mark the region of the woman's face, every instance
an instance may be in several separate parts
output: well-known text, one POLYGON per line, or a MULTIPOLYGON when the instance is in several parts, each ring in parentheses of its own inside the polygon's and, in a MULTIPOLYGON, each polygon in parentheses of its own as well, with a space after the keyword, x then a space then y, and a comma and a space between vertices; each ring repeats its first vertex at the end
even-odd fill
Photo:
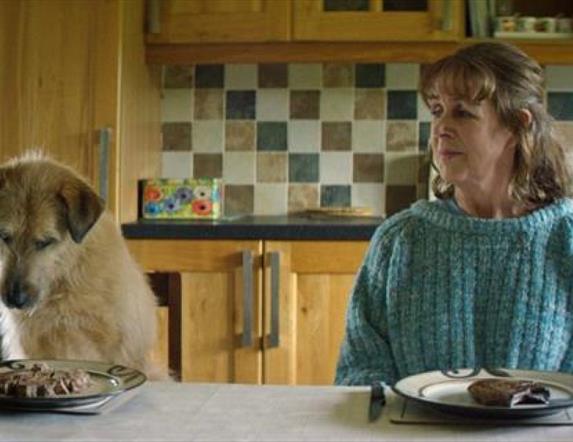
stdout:
POLYGON ((472 102, 467 99, 439 93, 428 102, 432 116, 432 144, 433 156, 443 178, 457 188, 473 189, 477 187, 483 190, 501 190, 498 185, 508 185, 512 173, 516 140, 511 131, 502 124, 490 100, 483 100, 479 102, 472 102))

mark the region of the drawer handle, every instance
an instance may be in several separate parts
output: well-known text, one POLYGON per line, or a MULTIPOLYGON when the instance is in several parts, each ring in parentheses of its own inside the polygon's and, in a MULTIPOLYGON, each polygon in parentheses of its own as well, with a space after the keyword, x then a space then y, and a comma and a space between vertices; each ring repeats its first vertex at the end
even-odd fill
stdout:
POLYGON ((253 283, 253 260, 252 251, 248 250, 244 250, 242 253, 243 279, 243 332, 241 338, 241 347, 251 347, 253 342, 252 332, 253 332, 253 283))
POLYGON ((99 175, 98 179, 99 195, 106 202, 108 198, 109 168, 109 158, 112 129, 108 127, 99 129, 98 157, 99 175))
POLYGON ((279 322, 280 316, 280 301, 279 297, 280 291, 280 252, 270 252, 269 254, 271 274, 271 326, 270 334, 268 337, 268 348, 272 348, 279 347, 279 334, 280 326, 279 322))

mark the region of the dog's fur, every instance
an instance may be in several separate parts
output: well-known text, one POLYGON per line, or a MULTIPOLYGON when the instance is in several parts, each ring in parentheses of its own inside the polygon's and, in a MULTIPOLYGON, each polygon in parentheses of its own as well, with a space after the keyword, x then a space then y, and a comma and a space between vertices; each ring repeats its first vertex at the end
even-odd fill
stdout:
POLYGON ((102 361, 124 365, 144 371, 153 378, 162 377, 147 358, 156 338, 155 298, 143 274, 131 257, 117 227, 109 214, 105 213, 103 203, 93 190, 73 170, 37 154, 27 154, 0 167, 0 285, 1 295, 0 312, 3 354, 4 359, 34 358, 39 359, 76 359, 102 361))

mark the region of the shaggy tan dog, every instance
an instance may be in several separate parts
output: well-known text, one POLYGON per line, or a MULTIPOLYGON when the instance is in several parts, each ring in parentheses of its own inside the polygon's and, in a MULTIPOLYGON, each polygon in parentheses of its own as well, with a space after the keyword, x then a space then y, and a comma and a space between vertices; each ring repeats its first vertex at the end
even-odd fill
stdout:
POLYGON ((156 337, 155 299, 143 274, 129 254, 120 233, 111 216, 105 213, 103 203, 93 190, 71 169, 33 153, 0 166, 0 287, 1 293, 0 314, 3 354, 4 359, 30 358, 94 360, 120 364, 141 370, 153 378, 162 376, 150 363, 148 357, 156 337))

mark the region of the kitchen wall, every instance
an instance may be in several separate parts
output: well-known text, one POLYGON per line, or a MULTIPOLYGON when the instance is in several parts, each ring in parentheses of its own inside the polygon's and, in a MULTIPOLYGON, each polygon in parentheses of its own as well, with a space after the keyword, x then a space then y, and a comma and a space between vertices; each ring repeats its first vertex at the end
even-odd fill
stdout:
MULTIPOLYGON (((163 74, 162 126, 163 136, 163 177, 222 177, 225 184, 225 214, 283 214, 316 207, 343 206, 368 206, 377 214, 392 214, 427 194, 427 146, 430 116, 416 90, 421 65, 417 64, 241 64, 181 66, 165 66, 163 74)), ((558 126, 573 154, 573 66, 547 66, 548 109, 558 121, 558 126)))

